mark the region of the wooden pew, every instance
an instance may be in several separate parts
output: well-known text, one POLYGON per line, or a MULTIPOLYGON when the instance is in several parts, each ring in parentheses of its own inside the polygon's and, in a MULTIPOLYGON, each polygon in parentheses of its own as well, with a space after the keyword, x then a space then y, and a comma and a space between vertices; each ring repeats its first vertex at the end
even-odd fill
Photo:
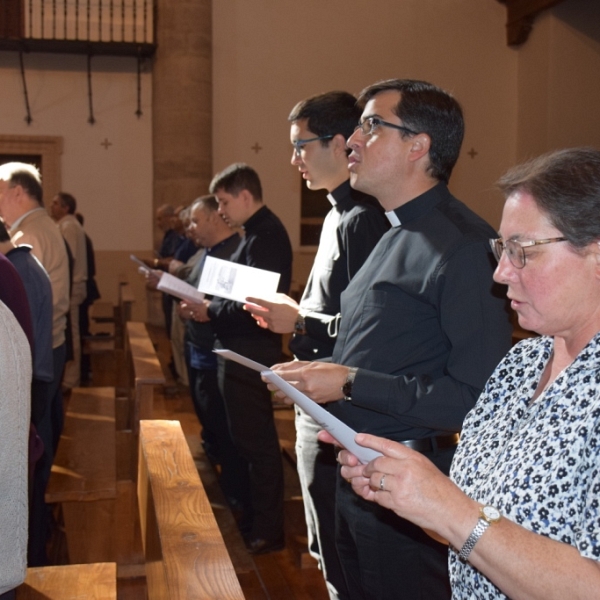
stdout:
POLYGON ((137 435, 139 431, 139 420, 144 419, 151 419, 153 410, 154 385, 164 385, 166 381, 155 350, 144 323, 128 321, 126 325, 126 353, 130 355, 131 375, 131 384, 134 392, 134 396, 130 408, 130 422, 132 431, 137 435))
POLYGON ((47 503, 61 503, 70 563, 112 562, 116 554, 116 541, 112 533, 114 529, 114 506, 117 495, 116 468, 115 391, 112 387, 98 388, 75 388, 72 392, 60 441, 58 447, 45 497, 47 503))
POLYGON ((115 374, 118 378, 117 411, 117 450, 118 480, 129 480, 135 482, 137 478, 137 464, 139 425, 140 419, 151 419, 153 415, 154 389, 156 385, 164 385, 166 380, 155 350, 144 323, 129 321, 126 325, 125 346, 124 350, 115 350, 116 362, 115 374))
POLYGON ((132 308, 135 298, 132 286, 127 282, 120 282, 119 287, 119 307, 121 324, 124 326, 127 322, 131 321, 132 315, 132 308))
POLYGON ((24 583, 16 589, 16 600, 117 600, 116 563, 96 563, 89 564, 29 568, 24 583))
POLYGON ((141 530, 146 563, 148 600, 194 598, 235 600, 243 598, 243 594, 184 436, 179 421, 142 421, 140 425, 138 493, 141 530))
POLYGON ((114 307, 112 303, 107 301, 96 300, 90 309, 90 320, 97 323, 114 323, 115 320, 114 307))

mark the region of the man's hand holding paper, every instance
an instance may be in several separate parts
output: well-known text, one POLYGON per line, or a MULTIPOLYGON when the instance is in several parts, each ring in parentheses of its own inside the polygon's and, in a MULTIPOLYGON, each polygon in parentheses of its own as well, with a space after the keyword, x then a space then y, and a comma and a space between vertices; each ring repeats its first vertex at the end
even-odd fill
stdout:
POLYGON ((208 306, 210 306, 210 300, 204 300, 199 303, 195 303, 188 301, 184 301, 180 302, 177 308, 178 315, 183 319, 187 319, 199 322, 206 322, 210 320, 207 314, 208 306))
POLYGON ((269 299, 254 297, 247 297, 244 309, 252 314, 260 327, 267 328, 276 333, 284 334, 293 332, 295 324, 299 311, 299 307, 298 303, 288 296, 281 293, 277 293, 274 298, 269 299))
MULTIPOLYGON (((303 393, 291 382, 295 381, 290 366, 297 363, 287 363, 283 365, 276 365, 271 369, 236 353, 226 349, 219 349, 214 352, 228 360, 233 360, 247 367, 260 372, 263 379, 269 382, 269 388, 282 390, 282 397, 286 397, 297 404, 311 416, 318 424, 329 432, 331 436, 358 458, 360 462, 365 464, 381 454, 369 448, 364 448, 358 445, 354 440, 356 432, 320 406, 309 397, 303 393), (285 371, 286 379, 283 379, 279 374, 285 371), (275 368, 279 369, 280 373, 276 372, 275 368)), ((328 367, 337 367, 336 371, 345 370, 347 375, 348 369, 339 365, 333 365, 326 363, 310 363, 300 362, 297 364, 306 366, 318 364, 328 367)), ((345 380, 346 374, 338 386, 337 399, 341 398, 341 387, 345 380)), ((324 373, 319 373, 320 378, 324 373)))
MULTIPOLYGON (((271 370, 279 376, 316 402, 322 404, 342 399, 343 395, 341 390, 349 373, 349 368, 344 366, 331 363, 321 362, 293 361, 272 366, 271 370)), ((284 397, 282 392, 276 390, 276 395, 280 398, 284 397)), ((276 387, 270 384, 268 388, 275 392, 276 387)))

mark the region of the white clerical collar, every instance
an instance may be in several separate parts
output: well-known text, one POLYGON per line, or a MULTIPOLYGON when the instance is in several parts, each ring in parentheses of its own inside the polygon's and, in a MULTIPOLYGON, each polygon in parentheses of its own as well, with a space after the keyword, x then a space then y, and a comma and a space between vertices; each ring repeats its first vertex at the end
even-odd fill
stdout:
POLYGON ((327 198, 331 204, 331 205, 335 207, 337 204, 337 202, 332 193, 328 193, 327 196, 327 198))
POLYGON ((401 225, 401 221, 393 210, 392 211, 388 211, 384 213, 390 223, 392 227, 400 227, 401 225))

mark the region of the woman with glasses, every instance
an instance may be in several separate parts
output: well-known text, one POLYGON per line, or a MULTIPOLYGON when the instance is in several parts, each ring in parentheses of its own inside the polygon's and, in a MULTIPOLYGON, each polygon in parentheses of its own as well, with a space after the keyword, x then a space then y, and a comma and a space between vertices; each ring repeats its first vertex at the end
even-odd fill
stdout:
MULTIPOLYGON (((600 151, 583 148, 553 152, 513 169, 498 182, 506 197, 499 237, 491 243, 499 262, 493 279, 507 286, 507 295, 522 327, 541 335, 516 344, 493 373, 475 407, 466 418, 449 479, 422 455, 398 443, 364 434, 357 435, 357 442, 384 454, 364 467, 348 451, 341 451, 342 475, 350 480, 356 493, 393 510, 449 544, 450 573, 454 599, 540 598, 600 598, 600 151)), ((324 432, 321 439, 332 441, 324 432)))

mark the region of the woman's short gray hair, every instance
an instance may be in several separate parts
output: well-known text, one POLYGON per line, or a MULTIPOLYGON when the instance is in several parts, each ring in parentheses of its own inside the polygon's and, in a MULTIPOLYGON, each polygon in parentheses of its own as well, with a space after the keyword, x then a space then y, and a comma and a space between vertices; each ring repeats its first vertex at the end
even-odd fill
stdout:
POLYGON ((592 148, 581 147, 550 152, 511 169, 496 183, 506 198, 516 192, 524 192, 530 194, 543 212, 547 214, 551 222, 571 244, 574 248, 582 248, 600 239, 600 151, 592 148))

